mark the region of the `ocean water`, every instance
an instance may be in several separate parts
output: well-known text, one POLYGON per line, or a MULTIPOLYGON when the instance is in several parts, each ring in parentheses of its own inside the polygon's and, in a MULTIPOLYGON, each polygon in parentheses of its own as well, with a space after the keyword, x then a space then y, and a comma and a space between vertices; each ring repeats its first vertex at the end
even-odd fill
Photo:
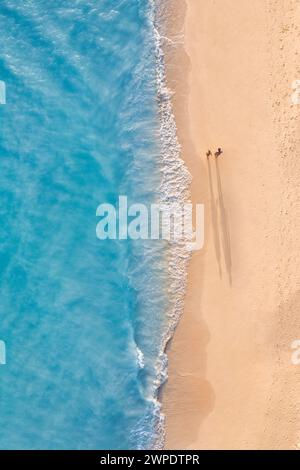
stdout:
POLYGON ((181 308, 181 299, 172 300, 172 291, 183 283, 184 272, 172 272, 173 256, 166 245, 159 241, 100 240, 96 238, 96 208, 103 202, 117 204, 119 195, 127 195, 130 201, 150 203, 162 199, 169 181, 177 181, 170 176, 173 165, 182 179, 182 168, 178 162, 178 148, 164 156, 164 134, 168 134, 168 149, 176 133, 163 81, 163 58, 153 20, 154 4, 149 0, 1 0, 0 7, 1 48, 0 53, 0 79, 6 82, 6 105, 0 105, 0 275, 1 291, 0 314, 0 339, 6 343, 7 364, 0 366, 0 449, 130 449, 160 447, 163 442, 163 419, 156 394, 166 375, 165 342, 171 331, 170 320, 181 308))

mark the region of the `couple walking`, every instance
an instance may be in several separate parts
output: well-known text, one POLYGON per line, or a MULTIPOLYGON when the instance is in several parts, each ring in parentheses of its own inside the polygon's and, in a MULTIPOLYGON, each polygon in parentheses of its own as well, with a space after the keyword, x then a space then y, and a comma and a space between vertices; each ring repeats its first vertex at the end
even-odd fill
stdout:
MULTIPOLYGON (((217 159, 223 152, 221 148, 218 148, 217 152, 214 153, 216 154, 214 154, 217 159)), ((206 154, 207 158, 208 159, 212 154, 211 150, 208 150, 206 154)))

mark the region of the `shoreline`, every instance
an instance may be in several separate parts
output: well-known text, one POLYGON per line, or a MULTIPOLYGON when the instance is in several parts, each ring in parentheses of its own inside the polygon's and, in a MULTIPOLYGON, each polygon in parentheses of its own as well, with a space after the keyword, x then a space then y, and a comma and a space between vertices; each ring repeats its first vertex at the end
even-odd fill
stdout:
MULTIPOLYGON (((159 189, 159 200, 161 204, 170 204, 176 202, 182 206, 190 197, 190 186, 192 177, 184 160, 181 156, 181 148, 178 137, 172 97, 168 83, 166 52, 164 44, 166 37, 163 33, 165 12, 163 8, 167 3, 157 3, 156 0, 151 0, 151 19, 155 39, 156 75, 157 95, 159 103, 159 133, 161 145, 161 181, 159 189)), ((154 400, 157 404, 156 429, 151 448, 156 449, 162 449, 165 442, 165 417, 162 411, 162 400, 164 384, 167 377, 167 350, 184 310, 184 300, 187 284, 188 264, 191 256, 184 245, 178 244, 169 244, 166 256, 169 288, 168 286, 169 304, 167 311, 167 323, 162 335, 161 350, 156 366, 157 377, 154 386, 154 400)))
POLYGON ((221 0, 200 2, 168 0, 165 9, 172 4, 178 13, 174 20, 168 22, 168 36, 173 42, 166 46, 168 87, 175 91, 172 101, 183 158, 193 177, 191 189, 193 203, 204 203, 206 215, 204 250, 193 255, 189 270, 184 312, 173 338, 167 349, 169 360, 169 379, 163 390, 163 410, 166 415, 166 449, 271 449, 298 448, 299 440, 300 371, 290 362, 290 343, 300 335, 300 296, 299 275, 300 271, 299 206, 297 199, 300 178, 299 132, 299 108, 291 106, 288 99, 291 83, 300 76, 297 60, 299 38, 298 27, 300 14, 295 0, 290 0, 288 9, 276 0, 243 0, 237 4, 234 0, 221 0), (224 148, 224 155, 218 160, 206 161, 205 152, 209 147, 213 152, 218 147, 224 148), (180 44, 180 36, 184 29, 184 44, 180 44))

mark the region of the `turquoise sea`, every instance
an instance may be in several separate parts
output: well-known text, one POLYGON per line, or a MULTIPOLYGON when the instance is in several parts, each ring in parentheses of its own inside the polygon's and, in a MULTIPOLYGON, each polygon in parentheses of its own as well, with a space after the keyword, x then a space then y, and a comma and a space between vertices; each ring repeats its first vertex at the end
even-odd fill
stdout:
MULTIPOLYGON (((99 240, 96 236, 96 209, 100 203, 117 204, 119 195, 125 195, 134 202, 156 202, 161 196, 166 173, 162 168, 162 117, 169 112, 169 103, 161 111, 160 102, 164 100, 157 82, 164 72, 157 70, 161 63, 153 21, 153 2, 147 0, 0 0, 1 47, 0 52, 0 79, 6 83, 6 105, 0 105, 0 273, 1 291, 0 314, 0 338, 6 344, 7 364, 0 366, 0 449, 131 449, 161 447, 163 439, 163 419, 157 399, 157 391, 166 374, 166 358, 163 352, 164 340, 170 327, 170 290, 173 284, 167 247, 160 241, 99 240)), ((170 140, 175 131, 171 129, 170 140)))

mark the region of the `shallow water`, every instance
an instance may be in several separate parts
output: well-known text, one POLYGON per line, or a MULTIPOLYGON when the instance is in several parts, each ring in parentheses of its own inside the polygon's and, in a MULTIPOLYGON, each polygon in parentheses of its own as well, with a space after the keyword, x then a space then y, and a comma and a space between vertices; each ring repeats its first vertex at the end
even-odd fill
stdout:
POLYGON ((0 367, 0 449, 111 449, 144 448, 152 446, 159 418, 159 406, 154 398, 157 390, 157 368, 164 359, 161 355, 162 335, 166 326, 167 294, 167 264, 164 245, 160 242, 101 241, 96 238, 96 207, 103 202, 117 203, 119 194, 126 194, 133 201, 150 203, 156 201, 161 180, 158 131, 159 125, 153 27, 149 16, 150 4, 147 0, 22 0, 2 0, 0 6, 0 25, 2 36, 0 58, 0 79, 7 83, 7 104, 0 106, 0 209, 1 213, 0 242, 1 299, 0 310, 0 337, 6 344, 7 364, 0 367))

